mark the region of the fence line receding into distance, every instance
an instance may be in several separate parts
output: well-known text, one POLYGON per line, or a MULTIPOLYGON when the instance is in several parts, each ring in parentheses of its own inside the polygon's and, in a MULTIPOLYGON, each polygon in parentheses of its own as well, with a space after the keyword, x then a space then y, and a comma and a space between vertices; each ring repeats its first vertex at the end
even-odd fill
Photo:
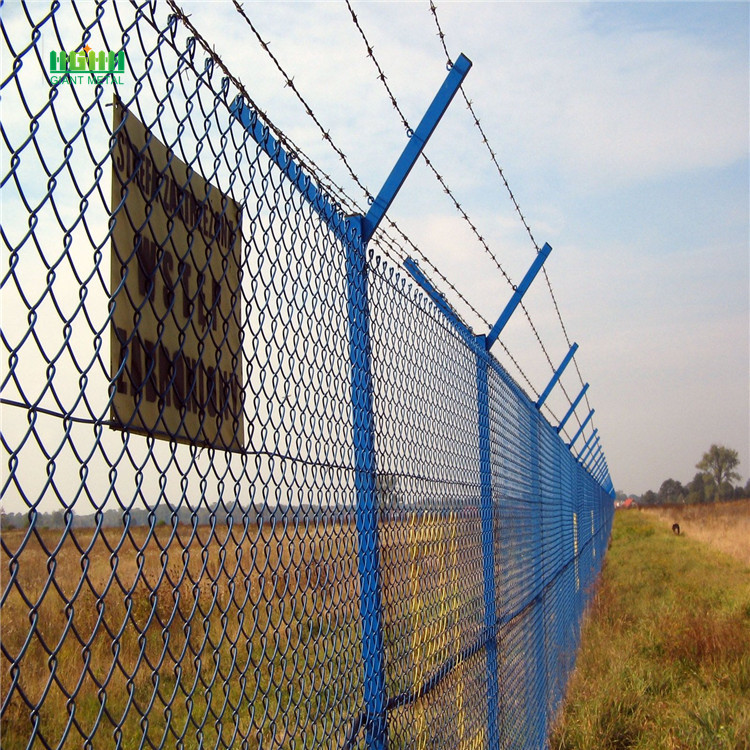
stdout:
MULTIPOLYGON (((266 117, 182 17, 153 2, 20 4, 3 15, 2 148, 2 533, 0 537, 0 729, 3 747, 448 748, 544 747, 576 655, 580 623, 604 557, 612 520, 612 486, 595 431, 583 438, 590 412, 570 442, 539 411, 556 380, 533 402, 489 352, 504 316, 487 336, 468 329, 414 259, 400 267, 373 251, 393 241, 376 227, 388 206, 381 192, 364 218, 341 208, 336 189, 266 117)), ((446 107, 470 64, 461 56, 433 102, 446 107)), ((440 118, 430 107, 414 138, 440 118)), ((543 247, 531 270, 538 271, 549 250, 543 247)), ((555 375, 574 357, 575 344, 555 375)))

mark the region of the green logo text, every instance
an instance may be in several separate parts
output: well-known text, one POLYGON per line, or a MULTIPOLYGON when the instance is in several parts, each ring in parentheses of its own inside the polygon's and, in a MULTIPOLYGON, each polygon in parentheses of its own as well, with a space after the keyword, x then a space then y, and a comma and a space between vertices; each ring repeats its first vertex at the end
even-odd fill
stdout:
POLYGON ((49 71, 52 84, 65 83, 91 83, 98 84, 107 82, 114 83, 122 83, 121 78, 117 76, 125 71, 124 51, 115 52, 111 51, 95 51, 86 45, 82 50, 68 52, 62 51, 58 52, 54 51, 50 52, 50 58, 49 71))

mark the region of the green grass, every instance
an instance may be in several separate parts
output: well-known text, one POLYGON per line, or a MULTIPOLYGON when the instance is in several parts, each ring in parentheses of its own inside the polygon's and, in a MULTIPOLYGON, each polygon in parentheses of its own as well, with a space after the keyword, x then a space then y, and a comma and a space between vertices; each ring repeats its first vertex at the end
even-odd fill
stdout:
POLYGON ((750 567, 690 538, 674 536, 668 528, 634 511, 616 513, 612 542, 599 589, 582 636, 582 646, 563 712, 551 738, 551 750, 602 750, 649 749, 750 750, 750 567))

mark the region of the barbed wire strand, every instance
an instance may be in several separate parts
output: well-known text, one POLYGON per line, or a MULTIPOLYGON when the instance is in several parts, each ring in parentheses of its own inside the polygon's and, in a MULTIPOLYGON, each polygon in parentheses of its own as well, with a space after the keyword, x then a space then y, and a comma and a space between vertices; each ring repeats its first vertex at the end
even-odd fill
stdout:
MULTIPOLYGON (((539 246, 528 222, 524 215, 501 166, 498 161, 496 152, 492 147, 471 101, 461 86, 461 94, 480 134, 482 142, 487 150, 499 176, 520 219, 536 251, 539 252, 539 246)), ((542 270, 566 343, 569 348, 572 344, 557 301, 547 270, 543 266, 542 270)), ((448 62, 453 62, 445 41, 445 34, 439 20, 434 0, 430 0, 430 10, 436 25, 441 45, 448 62)), ((582 387, 584 382, 578 363, 574 355, 573 364, 582 387)), ((573 403, 562 382, 559 383, 569 403, 573 403)), ((588 394, 584 398, 587 408, 591 409, 588 394)))
MULTIPOLYGON (((315 161, 270 121, 267 115, 249 95, 241 81, 232 75, 215 50, 205 40, 190 19, 174 0, 167 0, 169 6, 205 51, 219 66, 268 126, 272 128, 280 143, 289 150, 293 158, 299 155, 304 157, 303 166, 317 176, 322 172, 326 182, 321 181, 326 188, 330 187, 338 199, 359 209, 358 205, 336 181, 317 165, 315 161)), ((323 138, 339 157, 353 181, 362 191, 368 201, 372 200, 373 196, 354 171, 346 155, 334 142, 330 133, 323 125, 290 76, 270 49, 269 43, 264 40, 238 0, 232 0, 235 8, 254 34, 260 46, 272 61, 284 80, 320 131, 323 138)), ((489 327, 489 323, 457 288, 398 226, 387 216, 390 227, 397 232, 422 261, 426 263, 474 315, 489 327)), ((503 350, 533 394, 538 396, 538 392, 521 366, 505 345, 500 341, 503 350)), ((403 255, 398 261, 402 263, 407 251, 381 229, 376 236, 379 240, 381 249, 397 246, 403 255)), ((433 167, 436 175, 478 237, 486 244, 476 228, 455 199, 444 181, 433 167)), ((528 312, 524 310, 550 365, 554 368, 528 312)), ((516 288, 495 257, 496 264, 510 285, 516 288)), ((494 258, 488 246, 487 251, 494 258)))
MULTIPOLYGON (((169 6, 174 14, 202 47, 204 51, 222 71, 226 77, 230 80, 250 105, 260 116, 265 124, 273 133, 274 137, 283 147, 285 151, 308 171, 315 175, 322 187, 328 192, 347 210, 361 212, 361 207, 322 167, 277 126, 273 122, 268 115, 249 94, 241 80, 234 76, 215 50, 206 41, 194 25, 190 18, 174 0, 166 0, 169 6)), ((370 195, 361 184, 366 196, 370 195)))
MULTIPOLYGON (((423 152, 421 156, 445 192, 449 197, 462 218, 468 225, 486 253, 492 260, 506 281, 515 291, 516 287, 495 254, 491 249, 471 218, 460 203, 444 178, 437 169, 427 155, 423 152)), ((377 77, 385 88, 392 105, 398 114, 405 129, 410 133, 412 129, 395 96, 387 81, 387 77, 382 67, 374 54, 374 48, 365 33, 349 0, 345 0, 353 22, 359 33, 365 45, 367 52, 367 57, 371 60, 377 71, 377 77)), ((525 305, 521 303, 522 309, 549 364, 554 372, 555 367, 525 305)), ((488 322, 479 316, 490 327, 488 322)), ((448 62, 452 65, 450 58, 448 62)))
MULTIPOLYGON (((506 281, 515 291, 516 286, 511 279, 479 230, 441 174, 427 155, 423 151, 421 155, 426 164, 452 202, 455 208, 464 221, 468 225, 487 255, 489 256, 506 281)), ((371 60, 377 71, 379 79, 384 87, 394 108, 398 114, 406 131, 411 133, 412 129, 387 81, 387 77, 374 54, 374 48, 366 35, 349 0, 345 0, 352 19, 364 43, 367 51, 367 57, 371 60)), ((556 369, 526 306, 522 301, 520 305, 541 349, 545 356, 552 371, 556 369)), ((448 63, 452 66, 452 60, 448 59, 448 63)))
MULTIPOLYGON (((261 47, 269 57, 284 79, 286 86, 290 88, 302 105, 308 115, 319 129, 324 139, 338 155, 353 180, 365 194, 368 200, 372 200, 373 196, 360 180, 343 151, 335 144, 329 132, 323 125, 315 114, 311 106, 305 99, 294 82, 293 77, 289 75, 246 13, 239 0, 232 0, 237 11, 250 28, 261 47)), ((428 264, 473 313, 489 326, 487 322, 467 299, 447 278, 405 234, 396 224, 389 219, 391 227, 395 229, 418 255, 424 261, 428 264)), ((528 378, 515 359, 510 357, 524 379, 536 394, 528 378)), ((495 258, 495 263, 512 286, 512 282, 495 258)), ((448 193, 452 196, 450 190, 434 168, 433 169, 448 193)), ((454 198, 457 207, 470 223, 469 218, 454 198)), ((470 224, 477 236, 478 232, 474 226, 470 224)), ((401 112, 403 122, 405 120, 401 112)))

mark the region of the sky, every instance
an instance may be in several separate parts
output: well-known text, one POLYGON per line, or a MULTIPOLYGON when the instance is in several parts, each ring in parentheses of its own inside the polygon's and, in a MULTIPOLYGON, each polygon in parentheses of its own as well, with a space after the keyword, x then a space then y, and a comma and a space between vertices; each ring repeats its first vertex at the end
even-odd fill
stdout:
MULTIPOLYGON (((738 450, 743 485, 750 475, 750 80, 750 3, 639 2, 436 2, 436 11, 452 60, 462 52, 474 63, 462 86, 534 238, 530 237, 462 97, 455 97, 424 151, 451 190, 449 196, 424 163, 417 163, 387 214, 481 315, 477 315, 422 262, 422 268, 477 333, 487 333, 534 259, 537 244, 549 243, 554 249, 524 300, 533 325, 517 310, 491 351, 534 400, 575 341, 580 346, 574 360, 547 401, 545 415, 555 426, 586 381, 591 386, 570 427, 573 432, 592 407, 596 411, 577 447, 597 428, 615 488, 634 494, 657 489, 667 477, 689 482, 703 453, 715 442, 738 450), (476 226, 476 235, 459 214, 451 194, 476 226)), ((345 2, 245 1, 243 10, 362 183, 377 194, 408 138, 345 2)), ((231 0, 184 0, 180 3, 197 29, 272 122, 366 211, 366 199, 231 0)), ((411 128, 416 126, 447 74, 446 59, 429 2, 351 2, 355 15, 411 128)), ((9 129, 29 127, 23 108, 6 106, 2 118, 9 129)), ((49 88, 38 86, 24 90, 33 110, 45 106, 49 88)), ((29 31, 21 6, 8 6, 5 23, 29 31)), ((59 42, 45 35, 37 43, 43 61, 59 42)), ((26 190, 46 191, 46 181, 26 174, 26 190)), ((46 3, 29 4, 39 14, 46 12, 46 3)), ((80 26, 70 13, 64 16, 72 29, 80 26)), ((67 206, 75 222, 77 205, 67 206)))
MULTIPOLYGON (((749 4, 720 2, 534 3, 441 1, 435 4, 451 58, 463 51, 474 63, 463 85, 538 245, 547 242, 554 248, 545 267, 570 340, 580 344, 576 356, 615 487, 633 494, 657 489, 665 478, 691 481, 703 452, 716 442, 738 450, 743 485, 750 475, 749 150, 749 4)), ((364 184, 376 194, 406 143, 404 130, 344 2, 245 2, 245 12, 364 184)), ((463 101, 456 97, 425 150, 513 283, 519 283, 536 252, 463 101)), ((388 214, 491 324, 499 315, 513 291, 428 169, 419 163, 397 197, 388 214)), ((233 5, 228 2, 185 2, 192 21, 275 124, 363 205, 362 195, 233 5)), ((446 62, 429 2, 353 2, 352 6, 408 122, 416 125, 446 75, 446 62)), ((516 312, 502 338, 538 393, 553 373, 524 315, 516 312)), ((569 349, 546 282, 540 275, 525 298, 528 310, 555 367, 569 349)), ((549 421, 560 418, 582 386, 571 366, 550 399, 549 421)), ((486 326, 443 286, 445 293, 478 334, 486 326)), ((497 344, 492 351, 528 391, 524 380, 497 344)))

